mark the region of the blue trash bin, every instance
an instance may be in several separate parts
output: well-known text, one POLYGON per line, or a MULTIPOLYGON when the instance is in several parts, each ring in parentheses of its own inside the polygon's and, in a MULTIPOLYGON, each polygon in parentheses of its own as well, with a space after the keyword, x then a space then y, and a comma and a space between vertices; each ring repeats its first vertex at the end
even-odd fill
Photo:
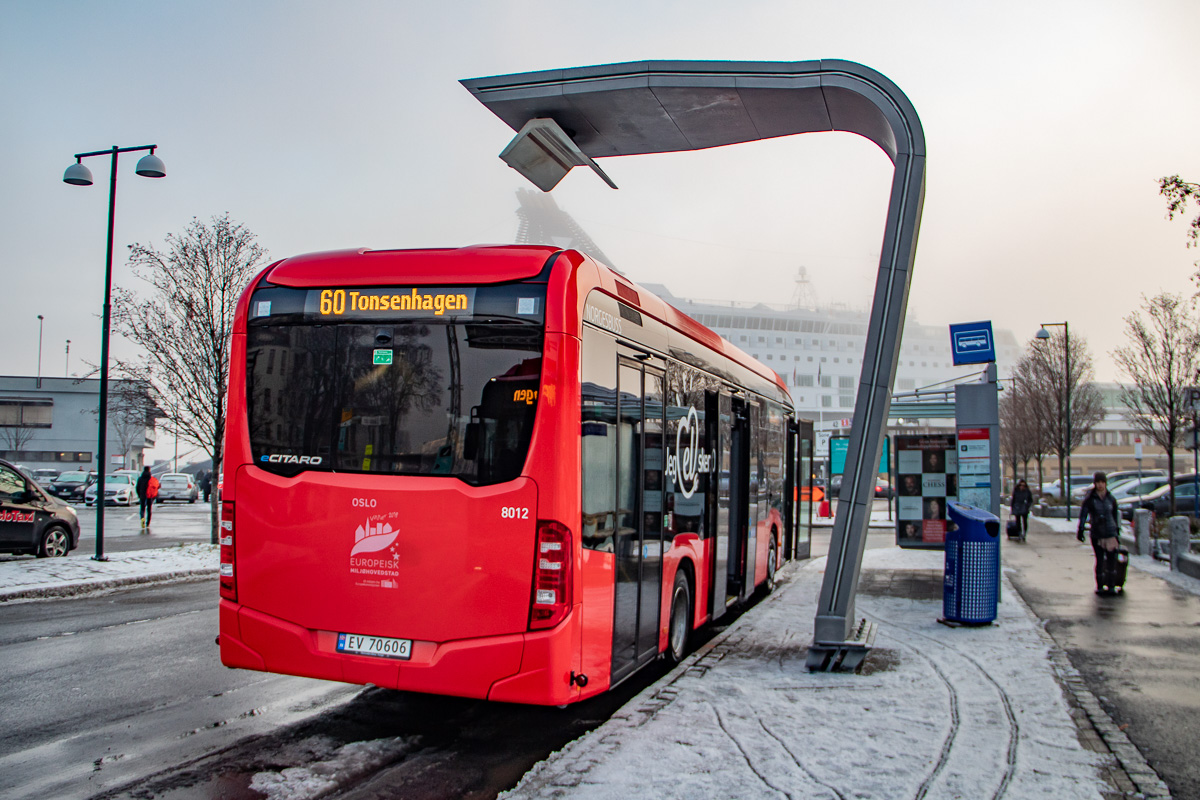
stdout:
POLYGON ((970 625, 991 624, 997 618, 1000 578, 1000 524, 997 516, 977 508, 950 501, 947 505, 949 520, 945 541, 944 591, 943 613, 946 621, 970 625))

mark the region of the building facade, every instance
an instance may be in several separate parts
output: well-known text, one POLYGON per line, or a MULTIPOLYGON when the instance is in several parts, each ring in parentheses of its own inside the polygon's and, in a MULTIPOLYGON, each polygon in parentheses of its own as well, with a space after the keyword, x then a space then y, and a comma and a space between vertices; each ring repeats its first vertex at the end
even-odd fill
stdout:
MULTIPOLYGON (((97 469, 99 379, 0 376, 0 457, 31 469, 54 469, 61 471, 97 469)), ((109 409, 106 448, 109 458, 108 469, 140 469, 143 465, 143 452, 155 444, 155 420, 161 416, 145 386, 132 381, 110 380, 109 409)))
MULTIPOLYGON (((852 419, 866 338, 869 313, 836 307, 819 309, 799 304, 787 306, 747 303, 692 300, 673 296, 666 286, 645 283, 645 287, 776 371, 790 390, 798 415, 816 420, 852 419)), ((953 366, 948 326, 931 326, 910 322, 904 327, 894 392, 903 393, 931 387, 945 388, 977 374, 981 366, 953 366)), ((1005 378, 1021 354, 1013 333, 996 329, 997 362, 1001 376, 1005 378)))

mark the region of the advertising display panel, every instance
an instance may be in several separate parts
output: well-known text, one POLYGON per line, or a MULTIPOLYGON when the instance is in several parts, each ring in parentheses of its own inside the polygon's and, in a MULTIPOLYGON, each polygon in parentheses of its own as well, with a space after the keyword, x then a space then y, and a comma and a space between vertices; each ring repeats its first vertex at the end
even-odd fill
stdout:
POLYGON ((958 457, 956 437, 952 434, 930 435, 898 435, 894 437, 896 458, 897 522, 897 543, 900 547, 940 549, 944 546, 947 521, 947 501, 957 498, 958 457))

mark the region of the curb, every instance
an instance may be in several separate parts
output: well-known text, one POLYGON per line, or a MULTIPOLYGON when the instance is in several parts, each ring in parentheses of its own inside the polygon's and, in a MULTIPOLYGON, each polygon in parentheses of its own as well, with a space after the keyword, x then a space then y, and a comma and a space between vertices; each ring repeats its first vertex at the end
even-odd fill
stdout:
POLYGON ((91 580, 65 585, 36 585, 25 588, 15 588, 11 590, 0 589, 0 605, 12 601, 28 600, 57 599, 80 596, 138 586, 147 586, 204 580, 218 575, 218 568, 195 569, 156 574, 91 580))
POLYGON ((1072 663, 1067 653, 1045 629, 1045 622, 1035 615, 1014 585, 1014 591, 1034 619, 1038 620, 1036 630, 1049 649, 1050 661, 1056 677, 1066 693, 1084 745, 1095 751, 1108 754, 1113 760, 1112 766, 1106 769, 1106 777, 1124 797, 1144 798, 1148 800, 1172 800, 1170 790, 1119 726, 1114 723, 1072 663))

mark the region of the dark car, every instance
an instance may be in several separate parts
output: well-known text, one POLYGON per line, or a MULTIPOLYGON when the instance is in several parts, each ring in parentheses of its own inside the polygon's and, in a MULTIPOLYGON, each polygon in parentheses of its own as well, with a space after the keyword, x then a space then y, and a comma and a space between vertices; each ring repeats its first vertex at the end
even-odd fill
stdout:
MULTIPOLYGON (((1171 488, 1168 484, 1150 493, 1134 499, 1132 503, 1119 503, 1124 518, 1131 519, 1133 509, 1144 508, 1153 511, 1156 516, 1170 516, 1171 488)), ((1196 508, 1196 485, 1192 476, 1182 476, 1176 478, 1175 497, 1176 514, 1194 515, 1196 508)))
POLYGON ((79 526, 77 516, 71 507, 50 495, 8 461, 0 460, 0 552, 36 554, 39 558, 64 556, 79 544, 79 526))
POLYGON ((50 493, 64 500, 82 501, 87 488, 96 481, 96 472, 70 471, 61 474, 51 481, 47 489, 50 493))

